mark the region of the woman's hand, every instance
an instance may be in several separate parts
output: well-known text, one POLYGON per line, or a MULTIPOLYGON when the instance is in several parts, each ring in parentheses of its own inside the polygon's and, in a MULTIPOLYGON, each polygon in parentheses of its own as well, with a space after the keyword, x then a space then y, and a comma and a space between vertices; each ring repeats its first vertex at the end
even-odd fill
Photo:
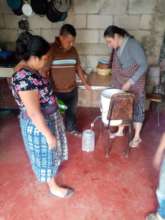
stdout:
POLYGON ((157 152, 154 158, 153 163, 155 169, 158 170, 159 170, 161 164, 162 158, 162 153, 158 151, 157 152))
POLYGON ((47 139, 48 146, 50 150, 55 149, 56 149, 56 147, 57 143, 56 138, 53 134, 48 134, 50 135, 46 136, 46 141, 47 139))
POLYGON ((127 91, 129 91, 132 85, 128 80, 122 87, 122 90, 127 91))
POLYGON ((86 83, 85 86, 86 89, 90 91, 92 89, 90 85, 86 83))

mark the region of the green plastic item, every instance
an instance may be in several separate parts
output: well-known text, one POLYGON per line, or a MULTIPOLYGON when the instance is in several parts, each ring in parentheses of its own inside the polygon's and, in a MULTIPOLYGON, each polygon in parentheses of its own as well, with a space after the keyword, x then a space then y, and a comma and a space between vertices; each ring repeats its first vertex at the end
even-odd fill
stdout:
POLYGON ((60 111, 62 113, 64 113, 68 108, 61 99, 57 99, 57 103, 60 111))

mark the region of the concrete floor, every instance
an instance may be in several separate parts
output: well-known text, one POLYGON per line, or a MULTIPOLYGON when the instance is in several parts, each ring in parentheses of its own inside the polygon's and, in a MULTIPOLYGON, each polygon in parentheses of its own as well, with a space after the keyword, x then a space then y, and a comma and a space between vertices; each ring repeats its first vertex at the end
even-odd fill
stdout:
MULTIPOLYGON (((93 153, 83 153, 81 150, 81 140, 68 135, 70 156, 69 160, 62 165, 57 179, 59 183, 71 186, 75 188, 76 192, 74 196, 68 199, 58 199, 48 194, 48 190, 46 185, 37 182, 33 173, 24 149, 20 133, 17 117, 11 115, 0 120, 0 220, 87 220, 144 220, 147 213, 155 209, 156 205, 155 193, 155 188, 157 184, 157 173, 152 166, 152 160, 165 124, 165 115, 161 114, 161 127, 157 129, 155 115, 152 114, 144 127, 143 134, 143 142, 139 148, 131 152, 128 159, 123 157, 122 152, 126 144, 126 137, 116 139, 114 143, 112 153, 109 159, 104 158, 103 146, 104 138, 99 138, 97 141, 96 151, 93 153)), ((99 112, 94 109, 79 109, 78 114, 78 122, 81 129, 87 128, 92 120, 99 112)))

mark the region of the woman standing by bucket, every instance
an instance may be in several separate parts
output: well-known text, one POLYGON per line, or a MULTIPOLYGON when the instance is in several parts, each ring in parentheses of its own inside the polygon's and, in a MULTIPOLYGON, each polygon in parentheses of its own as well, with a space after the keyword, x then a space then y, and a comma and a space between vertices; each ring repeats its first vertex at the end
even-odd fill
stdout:
POLYGON ((62 161, 68 159, 68 152, 67 143, 63 121, 58 109, 56 99, 53 95, 53 91, 48 80, 39 73, 39 70, 42 69, 49 59, 47 53, 49 50, 49 43, 40 37, 31 35, 30 33, 24 32, 18 38, 16 42, 16 49, 18 57, 23 61, 24 67, 17 71, 12 77, 11 85, 13 94, 20 109, 20 122, 21 130, 26 150, 32 166, 32 168, 37 178, 41 182, 46 182, 49 187, 50 193, 58 197, 63 198, 72 195, 73 190, 69 188, 64 188, 57 185, 54 178, 62 161))
MULTIPOLYGON (((116 26, 110 26, 104 31, 104 36, 108 47, 112 48, 112 52, 110 64, 112 69, 112 87, 116 88, 131 92, 135 94, 135 98, 133 118, 134 124, 135 133, 134 137, 130 143, 130 147, 137 148, 141 141, 140 135, 144 119, 144 113, 145 91, 145 75, 148 66, 144 51, 139 43, 125 30, 116 26)), ((124 127, 120 126, 117 132, 114 136, 123 136, 123 131, 124 127)))

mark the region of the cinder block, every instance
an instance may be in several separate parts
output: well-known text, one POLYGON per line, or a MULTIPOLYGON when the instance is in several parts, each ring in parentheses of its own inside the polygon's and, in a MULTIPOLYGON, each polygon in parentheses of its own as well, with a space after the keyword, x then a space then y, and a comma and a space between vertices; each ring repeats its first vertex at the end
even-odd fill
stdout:
POLYGON ((128 15, 125 15, 121 16, 115 16, 115 19, 114 24, 123 28, 131 30, 138 30, 140 25, 140 18, 139 14, 138 16, 134 15, 136 16, 128 15))
POLYGON ((87 22, 87 16, 85 15, 80 15, 82 14, 77 15, 72 13, 73 14, 69 14, 68 18, 67 18, 65 23, 69 23, 73 25, 74 25, 75 28, 80 29, 86 28, 87 22))
POLYGON ((52 23, 48 20, 46 16, 42 17, 37 15, 32 15, 34 16, 29 17, 29 20, 30 28, 33 29, 41 28, 48 29, 52 27, 52 23))
POLYGON ((98 43, 99 41, 99 31, 97 30, 78 30, 77 37, 77 43, 98 43))
POLYGON ((153 0, 145 1, 147 0, 129 0, 129 4, 128 11, 130 14, 150 14, 154 13, 155 6, 157 1, 153 0))
POLYGON ((159 3, 158 8, 159 12, 164 13, 165 13, 165 1, 163 0, 159 0, 159 3))
POLYGON ((143 30, 150 30, 152 28, 151 25, 151 24, 153 17, 152 15, 142 15, 141 18, 140 25, 140 29, 143 30))
POLYGON ((152 32, 145 30, 147 31, 142 30, 144 31, 138 30, 136 31, 132 30, 128 30, 128 32, 136 38, 139 42, 143 43, 143 40, 146 38, 150 37, 151 33, 152 32))
POLYGON ((155 29, 158 33, 159 31, 164 33, 165 29, 165 14, 158 14, 155 19, 155 29))
POLYGON ((88 15, 87 18, 87 28, 101 29, 105 29, 106 28, 110 25, 112 25, 113 21, 113 17, 108 15, 88 15))
POLYGON ((121 1, 117 0, 119 1, 115 0, 107 0, 103 1, 100 9, 100 13, 104 15, 106 14, 113 15, 123 15, 127 13, 128 1, 126 0, 119 0, 121 1))
POLYGON ((104 36, 104 31, 106 30, 100 30, 99 33, 99 43, 103 43, 106 44, 106 42, 104 36))
POLYGON ((102 0, 101 1, 99 0, 74 0, 73 3, 73 5, 74 9, 73 9, 75 14, 94 14, 98 13, 100 9, 102 6, 102 0))
POLYGON ((41 33, 41 29, 34 29, 30 32, 35 35, 39 35, 40 37, 41 33))
MULTIPOLYGON (((6 0, 0 0, 0 12, 4 13, 5 14, 14 14, 10 8, 9 7, 6 0)), ((15 14, 15 16, 16 16, 16 15, 15 14)))
POLYGON ((46 29, 41 29, 41 36, 44 37, 47 41, 51 43, 54 42, 56 36, 58 35, 59 31, 58 30, 46 29))
POLYGON ((18 36, 18 33, 16 29, 2 29, 1 32, 0 37, 0 41, 3 42, 15 42, 18 36))
MULTIPOLYGON (((80 55, 79 53, 81 65, 85 70, 87 66, 87 61, 86 56, 80 55)), ((79 51, 78 50, 78 52, 79 52, 79 51)))
POLYGON ((68 14, 68 16, 66 20, 65 21, 52 23, 52 28, 60 29, 63 24, 68 23, 72 24, 75 28, 79 29, 83 29, 86 28, 87 19, 85 13, 84 15, 80 14, 74 14, 73 11, 70 11, 68 14))
POLYGON ((20 19, 20 17, 15 15, 9 14, 4 14, 4 18, 5 28, 11 29, 16 28, 14 29, 18 28, 18 23, 20 19))
POLYGON ((78 50, 81 55, 90 55, 88 54, 93 55, 107 55, 109 54, 109 50, 106 45, 107 44, 99 43, 79 43, 81 44, 77 44, 76 46, 78 50))
POLYGON ((4 15, 2 14, 0 14, 0 28, 5 28, 4 15))

